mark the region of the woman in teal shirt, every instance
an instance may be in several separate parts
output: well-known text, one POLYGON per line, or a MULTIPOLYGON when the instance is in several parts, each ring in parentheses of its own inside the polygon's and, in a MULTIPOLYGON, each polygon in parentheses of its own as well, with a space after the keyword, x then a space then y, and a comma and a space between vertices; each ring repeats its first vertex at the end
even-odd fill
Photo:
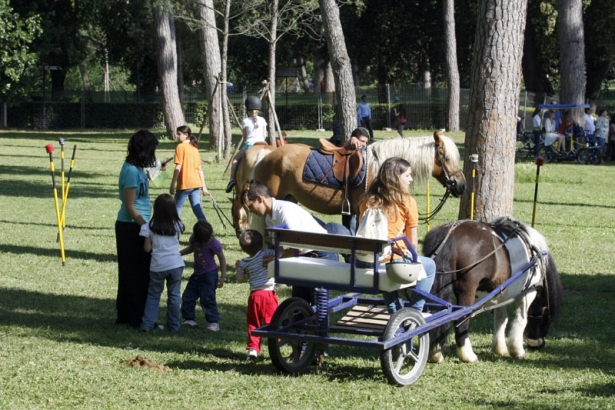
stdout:
POLYGON ((121 203, 115 226, 118 266, 118 287, 116 303, 117 315, 116 324, 128 324, 134 327, 139 327, 143 313, 149 285, 150 254, 144 251, 144 238, 139 235, 140 227, 149 221, 151 213, 151 206, 149 194, 149 183, 144 168, 154 165, 156 161, 155 152, 158 141, 154 134, 146 130, 140 130, 131 136, 128 145, 128 154, 122 167, 119 177, 119 196, 121 203))

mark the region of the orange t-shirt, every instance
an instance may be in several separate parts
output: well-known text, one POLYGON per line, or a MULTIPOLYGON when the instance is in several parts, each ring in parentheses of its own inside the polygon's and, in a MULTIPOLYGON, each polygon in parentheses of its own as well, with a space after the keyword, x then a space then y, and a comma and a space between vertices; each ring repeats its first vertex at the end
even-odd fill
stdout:
POLYGON ((182 166, 178 176, 176 189, 181 190, 201 188, 202 184, 198 170, 201 165, 201 159, 198 149, 194 147, 188 142, 178 143, 175 151, 174 160, 174 164, 181 164, 182 166))
MULTIPOLYGON (((406 204, 408 211, 404 209, 397 209, 397 212, 386 212, 388 223, 388 240, 396 237, 405 236, 407 231, 410 229, 418 226, 418 208, 415 200, 412 196, 408 195, 406 200, 406 204)), ((367 204, 364 198, 359 205, 359 223, 361 217, 367 208, 367 204)), ((398 243, 404 253, 407 249, 405 242, 399 241, 398 243)), ((402 256, 394 255, 395 259, 400 258, 402 256)))

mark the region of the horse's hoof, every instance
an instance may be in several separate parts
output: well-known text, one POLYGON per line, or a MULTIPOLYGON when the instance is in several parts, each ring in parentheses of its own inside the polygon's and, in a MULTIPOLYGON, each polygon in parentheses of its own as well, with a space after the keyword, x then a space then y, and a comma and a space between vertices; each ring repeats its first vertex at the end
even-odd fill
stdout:
POLYGON ((526 344, 529 349, 535 350, 539 350, 545 347, 545 340, 544 338, 540 338, 538 339, 528 339, 526 340, 526 344))
POLYGON ((438 364, 443 362, 444 361, 444 357, 442 353, 440 352, 436 352, 438 353, 434 353, 429 356, 428 360, 430 363, 434 363, 438 364))

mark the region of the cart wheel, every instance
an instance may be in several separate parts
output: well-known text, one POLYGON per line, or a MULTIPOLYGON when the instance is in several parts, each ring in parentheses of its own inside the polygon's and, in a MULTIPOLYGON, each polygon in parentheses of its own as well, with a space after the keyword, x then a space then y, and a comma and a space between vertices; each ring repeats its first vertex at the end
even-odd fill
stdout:
POLYGON ((589 153, 587 149, 588 148, 580 148, 577 152, 576 154, 578 163, 583 164, 587 164, 589 161, 589 153))
MULTIPOLYGON (((425 367, 427 360, 430 341, 428 332, 427 332, 412 338, 381 352, 380 359, 383 372, 390 383, 394 385, 401 386, 409 385, 415 382, 421 375, 425 367)), ((410 308, 403 308, 392 315, 384 332, 383 340, 388 340, 394 337, 419 327, 425 324, 423 317, 418 311, 410 308)))
MULTIPOLYGON (((314 352, 315 344, 310 342, 304 342, 297 340, 273 338, 268 338, 268 350, 273 364, 278 371, 289 373, 299 373, 307 368, 311 363, 314 358, 314 352)), ((272 318, 269 329, 273 331, 283 328, 287 328, 286 331, 295 334, 316 334, 316 318, 313 309, 309 303, 300 298, 295 297, 286 300, 278 306, 272 318)))
POLYGON ((539 152, 539 156, 544 158, 546 163, 550 163, 554 161, 558 156, 557 154, 551 146, 542 146, 539 152))

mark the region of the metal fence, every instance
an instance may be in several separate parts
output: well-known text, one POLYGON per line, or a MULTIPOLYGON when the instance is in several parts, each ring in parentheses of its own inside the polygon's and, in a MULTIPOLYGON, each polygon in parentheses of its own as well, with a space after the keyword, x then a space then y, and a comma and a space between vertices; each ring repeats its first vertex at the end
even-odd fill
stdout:
MULTIPOLYGON (((164 123, 161 95, 156 93, 146 95, 133 92, 97 92, 89 93, 65 91, 60 98, 56 96, 51 101, 38 100, 11 105, 3 104, 2 116, 4 126, 12 128, 39 129, 112 129, 153 128, 162 127, 164 123)), ((396 128, 396 119, 393 112, 394 107, 404 106, 407 118, 407 128, 432 130, 445 127, 447 115, 446 88, 422 88, 416 85, 393 86, 384 85, 376 87, 360 87, 356 89, 357 100, 362 94, 367 96, 372 109, 372 125, 374 129, 396 128)), ((335 119, 339 117, 335 93, 281 91, 275 94, 275 107, 281 128, 286 130, 317 129, 331 130, 335 119)), ((184 112, 187 123, 201 125, 207 103, 206 93, 200 87, 190 87, 184 91, 184 112)), ((229 100, 240 119, 245 117, 243 102, 248 95, 258 95, 259 87, 237 86, 228 90, 229 100)), ((545 102, 547 97, 543 94, 521 92, 519 116, 525 119, 526 128, 531 128, 531 112, 536 104, 545 102)), ((467 124, 469 97, 469 90, 462 88, 460 98, 460 128, 465 129, 467 124)), ((265 99, 263 106, 265 119, 270 108, 265 99)))

